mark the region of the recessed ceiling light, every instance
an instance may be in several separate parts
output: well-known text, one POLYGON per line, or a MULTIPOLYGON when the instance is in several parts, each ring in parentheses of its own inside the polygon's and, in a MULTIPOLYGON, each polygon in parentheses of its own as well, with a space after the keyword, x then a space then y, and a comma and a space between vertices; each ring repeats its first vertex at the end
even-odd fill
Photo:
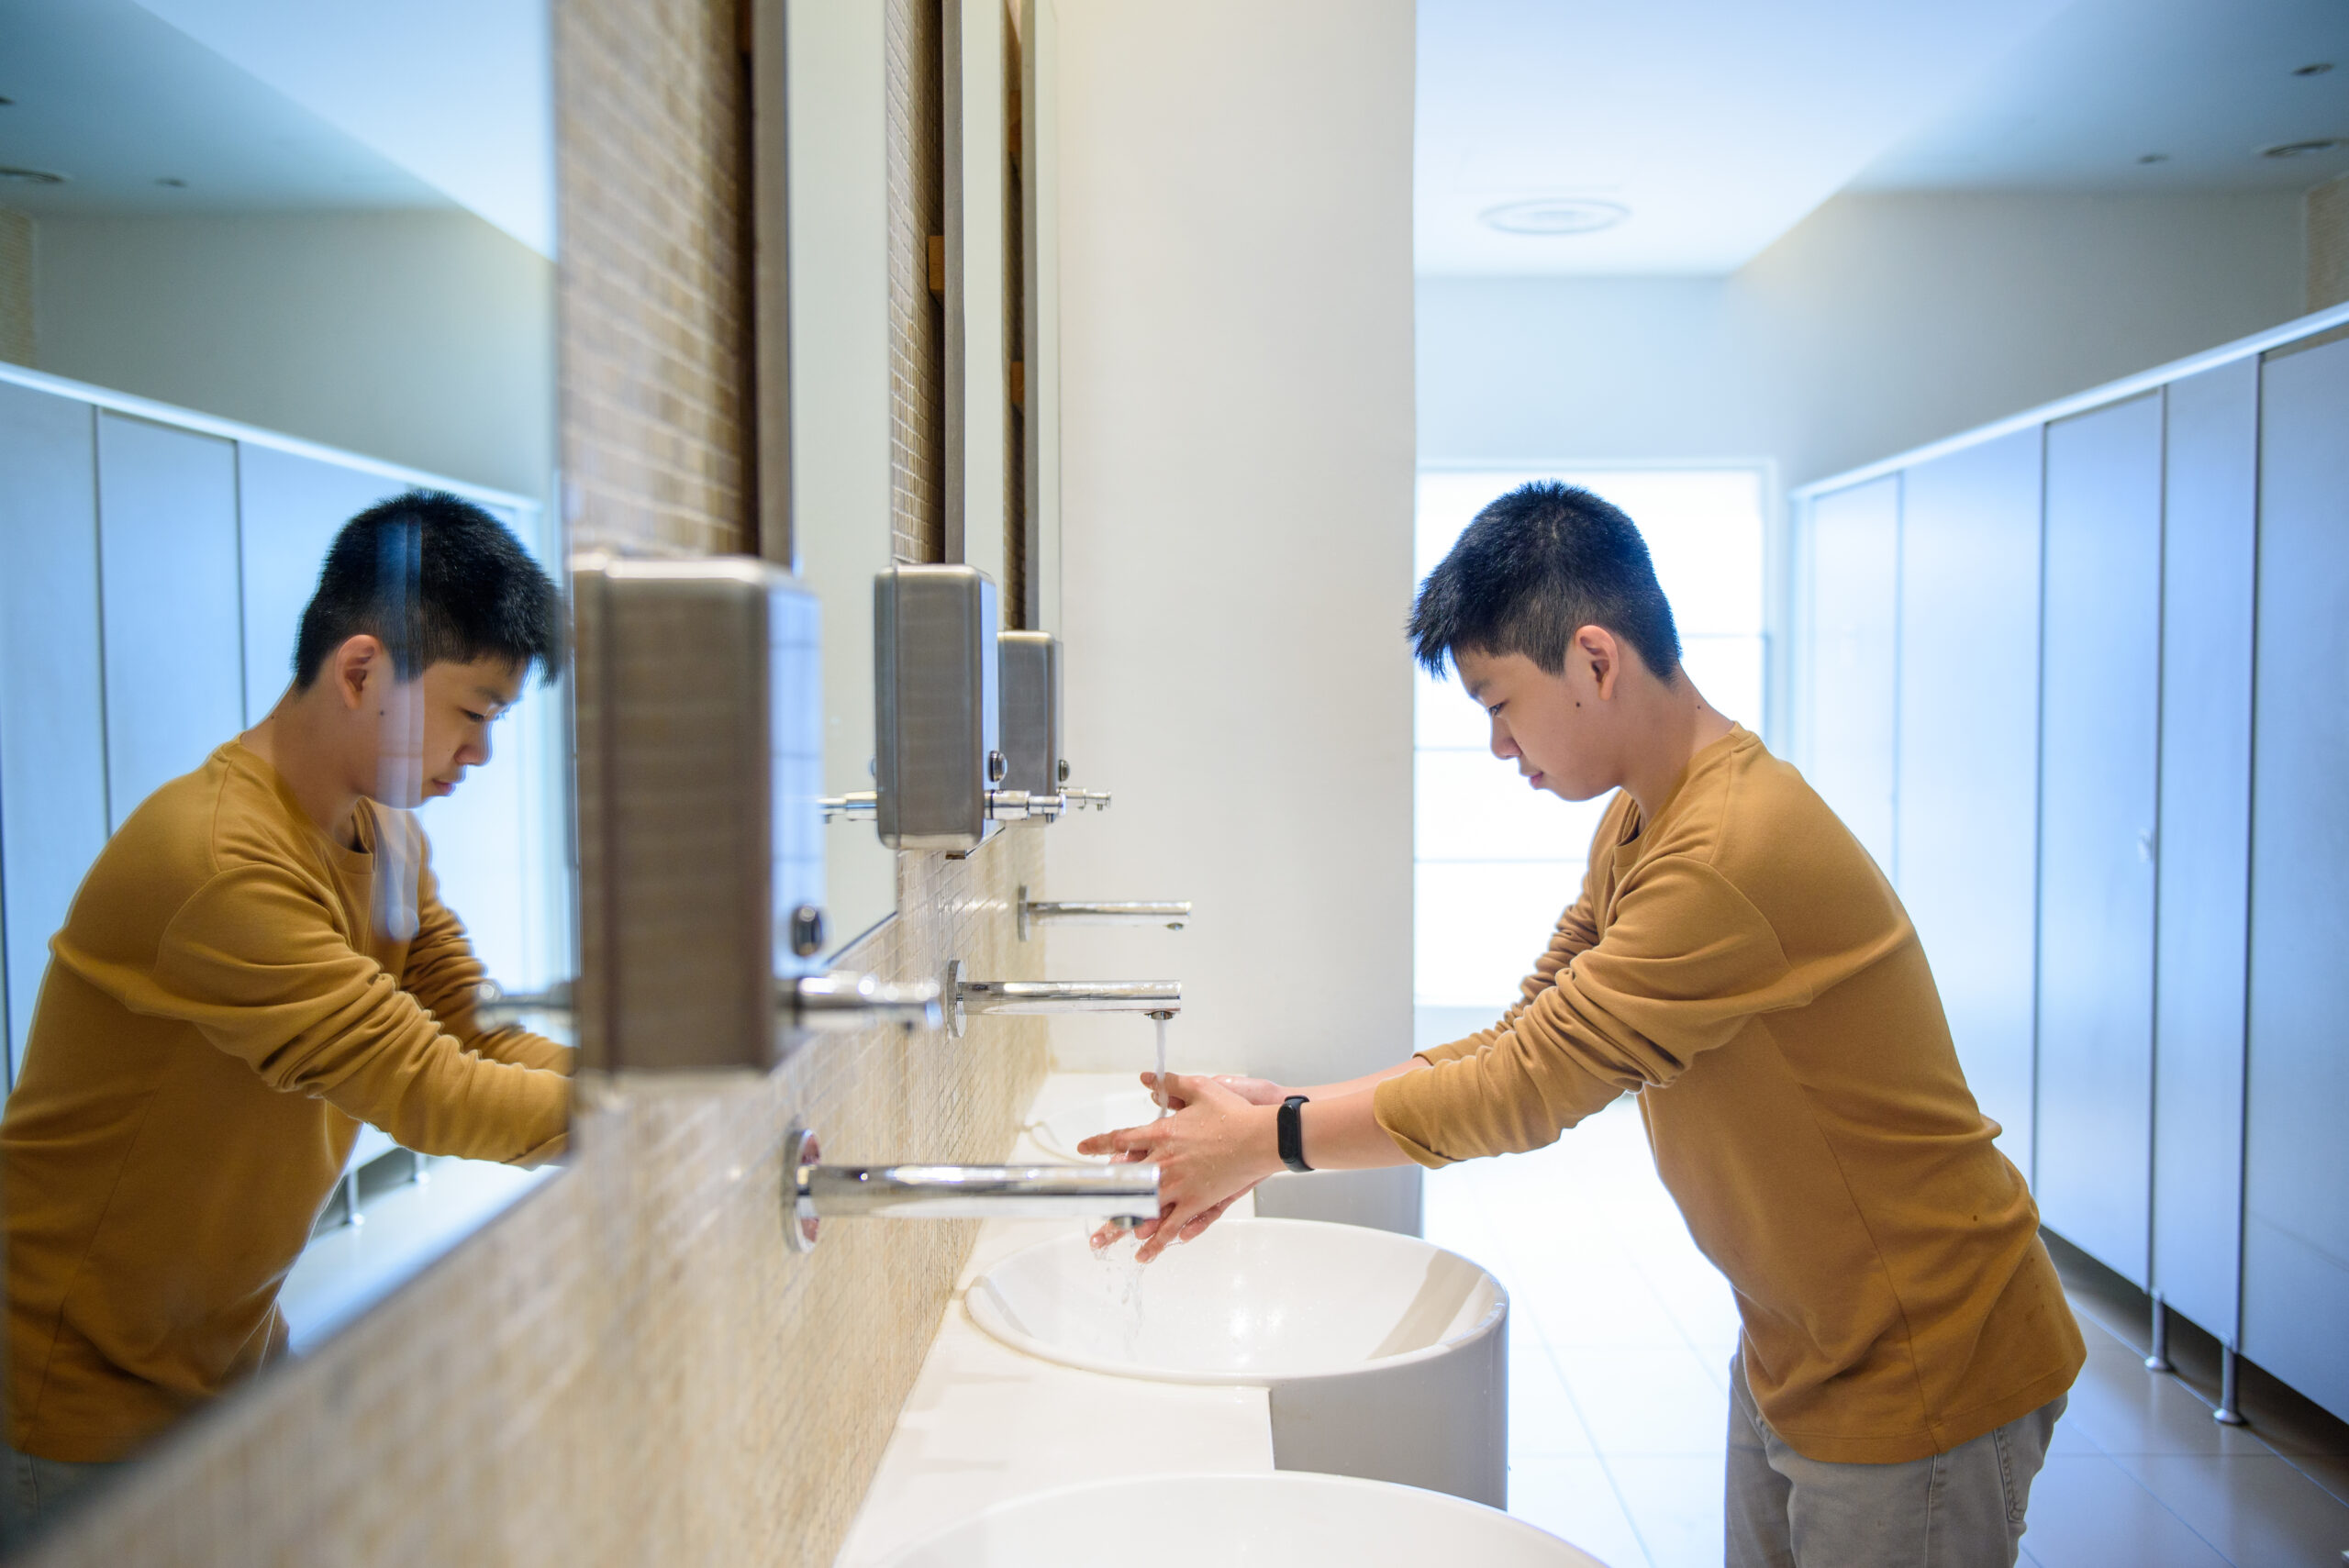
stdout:
POLYGON ((2295 69, 2292 73, 2297 77, 2310 77, 2318 76, 2328 72, 2333 69, 2332 62, 2315 62, 2295 69))
POLYGON ((1629 209, 1616 203, 1586 198, 1543 198, 1506 204, 1487 209, 1479 216, 1486 225, 1503 233, 1535 236, 1555 236, 1590 233, 1611 228, 1630 217, 1629 209))
POLYGON ((2344 145, 2340 138, 2320 138, 2268 146, 2259 150, 2262 156, 2273 159, 2287 159, 2327 151, 2344 145))
POLYGON ((2141 165, 2150 165, 2169 161, 2170 155, 2165 153, 2154 152, 2139 156, 2136 161, 2141 165))
POLYGON ((66 183, 67 176, 53 172, 16 166, 0 166, 0 180, 25 183, 51 185, 66 183))

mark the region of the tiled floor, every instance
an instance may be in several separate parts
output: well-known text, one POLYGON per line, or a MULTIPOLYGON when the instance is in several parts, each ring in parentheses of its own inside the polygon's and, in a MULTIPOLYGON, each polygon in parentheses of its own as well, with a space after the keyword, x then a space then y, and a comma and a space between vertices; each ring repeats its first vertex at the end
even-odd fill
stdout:
MULTIPOLYGON (((1635 1109, 1624 1101, 1537 1154, 1459 1166, 1431 1175, 1426 1191, 1426 1235, 1492 1268, 1511 1292, 1511 1511, 1565 1537, 1616 1568, 1711 1568, 1722 1562, 1721 1490, 1728 1366, 1738 1327, 1728 1286, 1697 1251, 1653 1170, 1635 1109)), ((2024 1561, 2045 1568, 2341 1568, 2349 1556, 2349 1442, 2339 1425, 2283 1397, 2273 1418, 2253 1404, 2254 1429, 2226 1429, 2210 1421, 2208 1402, 2177 1379, 2146 1373, 2126 1300, 2083 1287, 2073 1292, 2091 1352, 2032 1500, 2024 1561)))

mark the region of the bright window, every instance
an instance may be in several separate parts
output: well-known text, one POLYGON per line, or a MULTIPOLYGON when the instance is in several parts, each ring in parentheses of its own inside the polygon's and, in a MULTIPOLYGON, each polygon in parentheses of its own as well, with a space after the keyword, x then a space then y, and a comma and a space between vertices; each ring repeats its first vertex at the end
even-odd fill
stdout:
MULTIPOLYGON (((1440 684, 1420 673, 1416 699, 1415 999, 1421 1007, 1504 1008, 1579 887, 1592 834, 1608 800, 1575 804, 1529 790, 1511 763, 1492 757, 1486 717, 1449 674, 1440 684)), ((1765 686, 1763 481, 1754 469, 1424 471, 1419 478, 1415 568, 1420 579, 1439 562, 1479 508, 1508 489, 1535 478, 1553 478, 1587 488, 1620 507, 1640 527, 1675 612, 1689 676, 1717 709, 1759 732, 1765 686)))

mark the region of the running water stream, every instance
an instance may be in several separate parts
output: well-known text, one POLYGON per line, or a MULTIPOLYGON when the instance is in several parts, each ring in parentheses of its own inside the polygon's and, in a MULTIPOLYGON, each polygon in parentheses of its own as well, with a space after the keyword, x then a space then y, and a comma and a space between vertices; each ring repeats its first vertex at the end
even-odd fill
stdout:
POLYGON ((1169 1015, 1163 1013, 1151 1014, 1155 1027, 1155 1062, 1156 1069, 1152 1093, 1158 1108, 1155 1119, 1163 1119, 1169 1112, 1169 1096, 1166 1085, 1167 1065, 1167 1038, 1169 1015))

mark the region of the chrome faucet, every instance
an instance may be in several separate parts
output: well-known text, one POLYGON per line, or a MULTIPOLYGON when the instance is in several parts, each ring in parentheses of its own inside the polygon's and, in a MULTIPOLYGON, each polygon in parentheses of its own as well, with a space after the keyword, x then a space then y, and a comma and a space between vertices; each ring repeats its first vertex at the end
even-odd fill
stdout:
POLYGON ((1010 1215, 1024 1218, 1153 1218, 1160 1213, 1157 1167, 1152 1164, 992 1166, 913 1163, 878 1166, 823 1165, 817 1134, 800 1128, 790 1134, 785 1151, 784 1200, 787 1233, 795 1251, 812 1251, 824 1218, 946 1219, 1010 1215))
POLYGON ((1022 884, 1018 891, 1017 923, 1019 940, 1029 940, 1032 926, 1046 924, 1101 926, 1163 926, 1173 930, 1184 929, 1193 909, 1189 901, 1142 902, 1041 902, 1030 899, 1028 887, 1022 884))
POLYGON ((1136 1012, 1170 1019, 1181 1007, 1181 984, 1176 981, 1107 982, 977 981, 963 978, 960 960, 950 962, 942 997, 947 1010, 947 1029, 952 1038, 961 1038, 965 1030, 967 1014, 1043 1015, 1101 1012, 1136 1012))
MULTIPOLYGON (((944 1018, 936 981, 885 982, 873 975, 841 970, 829 973, 776 980, 776 1021, 789 1028, 822 1033, 850 1032, 893 1024, 905 1029, 940 1028, 944 1018)), ((568 1026, 573 1017, 573 985, 563 981, 540 993, 507 994, 493 981, 484 981, 476 988, 475 1022, 484 1029, 496 1029, 534 1018, 556 1018, 568 1026)))
POLYGON ((553 1018, 568 1028, 573 1015, 573 986, 569 981, 559 982, 540 992, 507 994, 494 981, 484 980, 475 987, 474 1019, 484 1030, 502 1029, 533 1018, 553 1018))

